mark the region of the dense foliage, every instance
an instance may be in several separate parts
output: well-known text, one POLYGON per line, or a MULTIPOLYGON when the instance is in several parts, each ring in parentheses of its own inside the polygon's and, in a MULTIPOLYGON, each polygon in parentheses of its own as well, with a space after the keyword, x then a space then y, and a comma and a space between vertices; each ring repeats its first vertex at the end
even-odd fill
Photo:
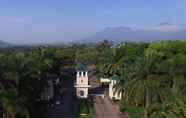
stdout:
POLYGON ((0 50, 0 105, 2 114, 6 115, 6 118, 41 118, 42 113, 47 113, 48 106, 41 99, 41 95, 47 85, 48 87, 47 80, 49 79, 49 75, 53 74, 60 76, 63 71, 70 66, 75 68, 79 64, 87 65, 90 70, 94 70, 95 74, 107 77, 118 76, 119 78, 115 86, 117 92, 122 93, 122 99, 120 103, 122 113, 123 112, 127 112, 131 118, 185 118, 186 116, 186 41, 166 41, 147 43, 122 43, 115 45, 107 41, 104 41, 96 45, 87 46, 87 45, 80 46, 76 45, 66 48, 53 48, 49 47, 45 48, 33 48, 25 50, 21 49, 0 50))
MULTIPOLYGON (((128 112, 131 118, 137 118, 141 117, 146 118, 186 118, 186 104, 185 100, 186 94, 186 41, 166 41, 147 43, 121 43, 117 45, 111 45, 105 41, 100 44, 98 48, 85 49, 83 54, 78 57, 83 58, 80 56, 86 55, 86 57, 91 57, 91 62, 86 64, 90 65, 96 68, 102 76, 111 77, 115 75, 119 76, 119 80, 115 86, 117 92, 122 93, 121 107, 121 111, 128 112)), ((88 59, 82 62, 88 62, 88 59)))
POLYGON ((0 54, 0 97, 1 115, 3 115, 3 118, 37 118, 46 117, 47 113, 48 105, 48 101, 42 99, 41 96, 43 94, 44 90, 48 85, 48 80, 52 74, 53 75, 60 76, 62 69, 70 64, 72 65, 72 61, 74 60, 72 49, 62 48, 49 48, 40 47, 38 48, 32 48, 24 50, 16 49, 12 49, 2 50, 0 54), (72 59, 73 60, 69 60, 69 58, 72 59))

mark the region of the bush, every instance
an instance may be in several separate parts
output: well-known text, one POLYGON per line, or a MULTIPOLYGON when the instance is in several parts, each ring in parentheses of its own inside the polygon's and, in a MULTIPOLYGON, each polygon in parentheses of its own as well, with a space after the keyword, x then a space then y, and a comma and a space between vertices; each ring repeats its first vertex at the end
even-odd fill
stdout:
POLYGON ((76 112, 77 110, 76 117, 79 118, 91 118, 91 114, 92 116, 91 111, 91 106, 87 99, 78 99, 77 97, 76 102, 76 112))
POLYGON ((134 106, 126 104, 122 103, 124 104, 121 104, 120 109, 121 112, 125 112, 128 113, 129 117, 132 118, 140 118, 140 115, 141 117, 144 110, 142 107, 134 106))

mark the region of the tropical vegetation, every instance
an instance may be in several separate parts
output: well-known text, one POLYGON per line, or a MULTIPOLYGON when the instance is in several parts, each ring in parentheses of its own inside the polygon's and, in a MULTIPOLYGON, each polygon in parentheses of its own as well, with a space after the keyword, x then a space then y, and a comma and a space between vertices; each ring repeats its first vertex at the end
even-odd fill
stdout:
MULTIPOLYGON (((132 118, 186 118, 186 41, 164 41, 144 43, 142 42, 126 42, 115 44, 106 40, 97 44, 81 45, 74 45, 67 47, 40 47, 21 49, 23 48, 9 49, 0 49, 0 110, 3 118, 39 118, 46 117, 49 106, 49 101, 43 100, 41 98, 42 93, 48 85, 47 81, 51 75, 61 76, 65 69, 70 67, 75 68, 80 64, 85 65, 98 76, 110 77, 117 76, 119 79, 114 87, 117 93, 122 93, 122 99, 120 102, 120 106, 121 112, 126 112, 132 118)), ((85 106, 84 109, 79 110, 79 112, 91 113, 85 106)), ((83 102, 78 102, 80 107, 83 102)))
POLYGON ((74 60, 73 53, 68 54, 72 51, 66 48, 46 47, 34 47, 36 48, 12 49, 2 49, 0 55, 0 108, 1 113, 0 115, 4 118, 38 118, 47 117, 47 111, 49 107, 51 100, 47 100, 42 97, 45 91, 48 86, 48 81, 53 74, 58 77, 61 76, 61 71, 63 70, 64 66, 68 66, 68 64, 65 64, 65 60, 69 62, 67 63, 74 64, 70 62, 74 60))
MULTIPOLYGON (((146 43, 130 43, 121 43, 112 45, 112 44, 105 41, 92 48, 86 48, 83 54, 77 58, 81 58, 82 55, 86 55, 86 57, 91 57, 91 59, 95 61, 89 61, 89 63, 84 63, 91 67, 95 67, 95 68, 101 76, 111 77, 117 75, 119 79, 115 86, 117 93, 122 93, 121 108, 121 112, 127 112, 131 118, 140 118, 138 117, 147 118, 186 118, 185 112, 186 104, 185 100, 186 96, 186 41, 165 41, 146 43), (94 51, 88 51, 92 49, 94 51)), ((88 61, 82 61, 87 62, 88 61)))

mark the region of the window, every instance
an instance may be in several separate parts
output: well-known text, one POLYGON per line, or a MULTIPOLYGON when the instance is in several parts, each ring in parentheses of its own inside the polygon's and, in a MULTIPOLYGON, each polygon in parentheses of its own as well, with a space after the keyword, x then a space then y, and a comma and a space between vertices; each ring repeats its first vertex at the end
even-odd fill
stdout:
POLYGON ((84 91, 81 90, 80 92, 80 96, 84 96, 84 91))
POLYGON ((81 83, 83 83, 83 80, 81 80, 81 83))

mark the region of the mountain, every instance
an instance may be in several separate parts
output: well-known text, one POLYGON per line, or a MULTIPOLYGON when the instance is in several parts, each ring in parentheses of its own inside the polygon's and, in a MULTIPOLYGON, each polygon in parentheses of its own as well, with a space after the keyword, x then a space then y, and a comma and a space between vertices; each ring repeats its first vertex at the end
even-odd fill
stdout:
POLYGON ((163 40, 182 40, 186 39, 186 29, 169 23, 160 23, 160 24, 152 28, 146 29, 133 29, 129 27, 112 27, 106 28, 85 39, 83 39, 83 42, 97 42, 101 41, 105 39, 114 42, 131 41, 138 42, 145 41, 145 42, 163 40))
POLYGON ((0 40, 0 48, 3 48, 12 47, 13 45, 4 41, 0 40))

